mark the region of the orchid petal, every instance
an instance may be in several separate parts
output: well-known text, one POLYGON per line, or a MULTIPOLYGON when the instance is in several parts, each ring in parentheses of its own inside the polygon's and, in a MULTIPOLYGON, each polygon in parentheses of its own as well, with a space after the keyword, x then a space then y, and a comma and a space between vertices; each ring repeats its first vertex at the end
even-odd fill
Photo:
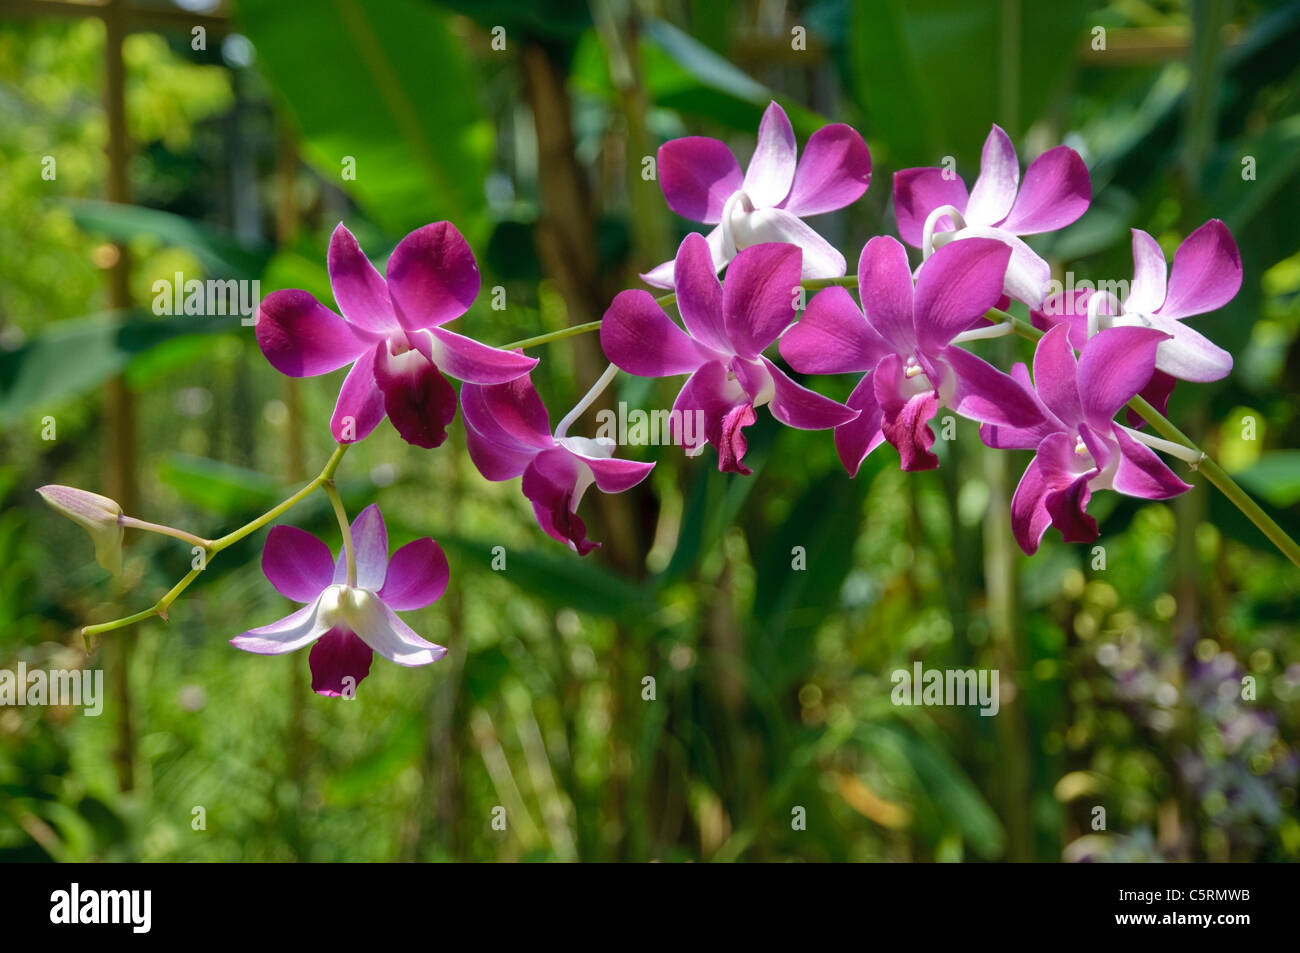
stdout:
POLYGON ((404 666, 417 666, 435 662, 446 654, 446 649, 423 639, 404 622, 376 595, 357 589, 346 595, 351 596, 345 616, 354 633, 373 650, 391 661, 404 666))
POLYGON ((814 295, 798 322, 780 338, 779 350, 782 356, 797 372, 808 374, 829 374, 870 371, 889 349, 889 345, 866 321, 863 314, 845 288, 833 286, 814 295))
MULTIPOLYGON (((356 587, 376 592, 382 588, 385 580, 388 561, 388 543, 386 527, 382 515, 377 504, 370 504, 358 514, 351 524, 350 531, 352 537, 356 567, 356 587)), ((336 584, 346 582, 346 548, 339 551, 334 567, 332 582, 336 584)))
POLYGON ((385 280, 362 251, 354 235, 341 222, 332 233, 327 255, 327 267, 334 298, 345 318, 353 325, 374 332, 385 334, 398 327, 385 280))
POLYGON ((1076 221, 1087 209, 1091 201, 1091 183, 1086 165, 1074 149, 1062 145, 1049 150, 1038 157, 1027 168, 1015 202, 1005 220, 998 224, 1003 229, 1017 235, 1033 234, 1060 229, 1076 221))
POLYGON ((707 348, 698 343, 673 322, 648 292, 634 288, 617 294, 604 314, 600 330, 601 346, 609 360, 628 373, 645 377, 661 377, 693 372, 704 362, 717 356, 707 348))
POLYGON ((786 244, 761 244, 741 251, 730 265, 722 292, 722 314, 727 336, 735 353, 743 357, 752 358, 773 342, 795 319, 794 303, 800 285, 801 255, 799 248, 786 244))
POLYGON ((1113 426, 1113 434, 1119 446, 1119 457, 1112 484, 1116 491, 1132 497, 1148 499, 1168 499, 1191 489, 1190 485, 1178 478, 1153 450, 1137 441, 1121 427, 1113 426))
POLYGON ((676 257, 674 276, 677 307, 691 336, 716 351, 726 353, 731 351, 723 316, 723 291, 707 240, 697 233, 690 233, 681 243, 676 257))
POLYGON ((432 538, 424 537, 413 541, 399 548, 388 562, 386 574, 378 595, 392 610, 401 611, 424 608, 439 599, 446 589, 449 579, 449 566, 444 551, 432 538))
POLYGON ((912 273, 905 247, 890 236, 878 236, 868 241, 864 247, 858 263, 859 293, 867 323, 886 341, 901 353, 910 353, 917 345, 914 317, 914 293, 912 273))
POLYGON ((846 423, 859 416, 856 411, 796 383, 765 357, 759 357, 770 376, 774 389, 769 405, 773 417, 781 423, 797 429, 810 430, 829 429, 846 423))
POLYGON ((979 175, 971 189, 965 212, 966 221, 971 224, 994 225, 1006 217, 1016 198, 1020 175, 1018 155, 1009 137, 996 123, 992 128, 983 145, 979 175))
POLYGON ((1239 250, 1227 226, 1221 220, 1211 219, 1192 232, 1176 251, 1168 282, 1168 291, 1158 313, 1163 317, 1174 319, 1211 312, 1223 306, 1235 296, 1241 285, 1243 272, 1239 250))
POLYGON ((1069 326, 1058 325, 1043 336, 1037 344, 1034 356, 1034 380, 1038 395, 1048 410, 1068 428, 1073 429, 1084 419, 1077 376, 1077 360, 1069 338, 1069 326))
MULTIPOLYGON (((968 201, 966 186, 959 177, 945 169, 934 167, 904 169, 895 173, 893 179, 894 206, 900 238, 908 245, 918 248, 922 245, 925 221, 934 209, 949 205, 961 212, 965 211, 968 201)), ((956 225, 945 215, 936 224, 936 231, 951 231, 956 225)))
POLYGON ((689 220, 711 224, 719 223, 725 201, 741 188, 743 177, 738 163, 728 146, 716 139, 699 136, 672 139, 658 149, 656 166, 658 179, 667 204, 671 210, 689 220))
POLYGON ((933 353, 944 347, 953 337, 970 326, 973 320, 993 307, 1001 296, 1004 278, 1012 252, 1004 243, 995 240, 971 238, 953 242, 937 250, 919 269, 916 284, 914 309, 917 340, 922 350, 933 353))
POLYGON ((412 349, 395 356, 389 346, 377 351, 375 363, 375 380, 383 394, 385 409, 394 427, 407 443, 429 449, 439 446, 446 440, 446 428, 454 418, 457 404, 456 393, 443 375, 420 351, 412 349))
POLYGON ((309 664, 312 674, 312 690, 318 694, 331 697, 352 696, 356 688, 369 674, 373 658, 373 651, 368 645, 348 629, 336 626, 319 638, 312 647, 309 657, 309 664))
POLYGON ((412 333, 409 340, 441 371, 454 379, 476 384, 499 384, 514 380, 530 372, 539 360, 518 352, 488 346, 470 338, 440 327, 412 333))
POLYGON ((323 305, 307 292, 299 290, 281 290, 268 295, 261 303, 256 320, 255 334, 260 347, 269 362, 280 372, 292 377, 312 377, 333 371, 352 362, 374 342, 373 337, 356 329, 337 314, 323 305))
POLYGON ((481 278, 472 250, 460 232, 450 222, 440 221, 422 227, 410 233, 396 246, 386 265, 388 288, 398 320, 405 329, 414 330, 439 326, 464 314, 478 294, 481 278))
POLYGON ((1145 231, 1134 228, 1132 232, 1132 252, 1134 263, 1134 274, 1128 297, 1123 303, 1124 310, 1131 313, 1150 314, 1160 308, 1166 297, 1168 266, 1163 252, 1156 240, 1145 231))
POLYGON ((950 366, 955 374, 956 384, 950 405, 958 414, 980 422, 1012 428, 1027 428, 1043 424, 1044 416, 1036 399, 1022 384, 982 359, 958 347, 947 347, 939 357, 950 366))
POLYGON ((747 248, 764 243, 786 243, 797 245, 803 253, 802 264, 802 277, 808 279, 840 277, 845 274, 846 264, 842 255, 825 239, 801 219, 785 209, 775 208, 759 208, 738 218, 733 227, 735 241, 740 247, 747 248))
POLYGON ((745 173, 742 187, 755 206, 761 208, 779 205, 790 192, 796 169, 796 145, 794 133, 785 111, 776 102, 770 102, 760 122, 755 150, 745 173))
POLYGON ((585 555, 600 544, 587 540, 585 523, 575 514, 581 495, 579 481, 583 467, 582 462, 567 450, 558 448, 540 453, 523 473, 522 491, 532 504, 535 517, 543 531, 553 538, 568 545, 581 555, 585 555))
MULTIPOLYGON (((1110 428, 1113 416, 1148 383, 1154 371, 1157 347, 1168 336, 1161 330, 1139 327, 1114 327, 1098 332, 1081 351, 1078 364, 1077 379, 1078 392, 1085 418, 1090 425, 1104 432, 1110 428)), ((1035 370, 1041 391, 1042 380, 1035 370)))
POLYGON ((380 350, 387 351, 387 342, 381 341, 358 358, 348 373, 341 388, 331 420, 331 432, 338 443, 354 443, 367 437, 386 416, 383 394, 376 383, 374 370, 376 356, 380 350))
POLYGON ((331 628, 327 613, 321 612, 322 593, 313 602, 270 624, 245 631, 231 640, 231 644, 242 650, 258 654, 284 654, 303 647, 318 638, 331 628))
POLYGON ((296 527, 278 524, 270 530, 264 546, 261 561, 264 574, 280 594, 296 602, 311 603, 331 584, 334 560, 327 545, 314 535, 296 527))
POLYGON ((810 137, 797 164, 792 187, 781 207, 800 217, 825 213, 848 206, 862 196, 868 188, 871 172, 871 159, 867 145, 859 133, 847 124, 835 123, 820 128, 810 137))
POLYGON ((856 385, 846 404, 851 409, 860 412, 858 417, 836 427, 834 431, 834 440, 838 455, 850 477, 856 477, 862 463, 869 454, 885 440, 881 427, 882 411, 875 395, 872 374, 868 373, 856 385))

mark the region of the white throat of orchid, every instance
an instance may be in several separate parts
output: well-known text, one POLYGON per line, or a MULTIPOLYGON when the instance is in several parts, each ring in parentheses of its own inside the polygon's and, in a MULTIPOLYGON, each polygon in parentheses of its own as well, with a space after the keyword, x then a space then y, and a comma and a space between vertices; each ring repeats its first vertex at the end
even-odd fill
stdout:
POLYGON ((937 383, 932 381, 916 356, 912 355, 908 357, 902 369, 903 380, 899 395, 906 401, 922 393, 931 392, 937 393, 939 406, 950 406, 950 402, 955 392, 955 377, 950 370, 943 365, 939 365, 943 378, 937 383))
POLYGON ((923 226, 922 248, 923 260, 928 259, 938 247, 942 247, 957 236, 958 232, 965 228, 966 224, 963 216, 956 208, 950 205, 943 205, 936 208, 929 213, 923 226), (955 225, 954 229, 940 232, 936 234, 935 230, 940 219, 945 217, 950 218, 955 225))
POLYGON ((755 210, 753 202, 743 190, 732 194, 724 204, 720 221, 722 232, 722 250, 725 258, 730 259, 736 253, 756 243, 754 231, 750 226, 748 218, 755 210))
POLYGON ((377 594, 368 590, 341 584, 333 584, 325 589, 319 598, 317 609, 317 618, 333 627, 341 623, 345 627, 354 632, 365 628, 364 621, 366 616, 374 612, 379 601, 377 594))
POLYGON ((1150 325, 1141 314, 1126 314, 1121 303, 1113 292, 1100 290, 1089 296, 1087 315, 1087 335, 1089 339, 1095 336, 1100 330, 1115 326, 1120 318, 1130 319, 1119 323, 1131 325, 1137 324, 1150 325), (1102 314, 1100 308, 1108 303, 1113 314, 1102 314))

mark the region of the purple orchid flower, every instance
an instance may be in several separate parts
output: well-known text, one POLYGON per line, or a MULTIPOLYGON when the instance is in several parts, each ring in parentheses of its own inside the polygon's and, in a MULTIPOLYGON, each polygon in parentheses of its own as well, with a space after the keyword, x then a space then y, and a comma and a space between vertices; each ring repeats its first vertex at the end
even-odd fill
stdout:
MULTIPOLYGON (((1116 423, 1112 418, 1151 378, 1158 348, 1169 336, 1159 328, 1120 327, 1104 330, 1087 340, 1076 361, 1067 326, 1061 324, 1044 334, 1035 351, 1033 373, 1040 413, 1039 422, 1027 428, 983 427, 980 435, 989 446, 1001 449, 1033 449, 1037 452, 1016 489, 1011 506, 1013 532, 1024 553, 1034 555, 1049 524, 1057 527, 1067 542, 1089 542, 1098 536, 1098 526, 1086 510, 1092 492, 1105 488, 1143 499, 1167 499, 1190 489, 1153 451, 1152 446, 1173 450, 1177 448, 1116 423)), ((1017 364, 1011 373, 1028 388, 1030 375, 1024 364, 1017 364)))
POLYGON ((505 481, 522 475, 522 492, 531 501, 537 522, 548 535, 584 555, 601 544, 586 539, 586 526, 576 513, 584 493, 593 484, 604 493, 620 493, 643 481, 655 464, 612 458, 613 441, 552 435, 547 411, 527 374, 511 382, 491 385, 465 384, 461 395, 469 454, 483 477, 493 481, 505 481))
POLYGON ((472 251, 460 232, 449 222, 436 222, 411 232, 395 248, 386 265, 387 280, 369 263, 351 232, 340 223, 332 235, 327 259, 332 290, 343 317, 326 307, 304 290, 283 290, 269 295, 260 306, 255 333, 263 352, 273 367, 292 377, 314 377, 353 364, 340 390, 330 428, 338 443, 363 440, 386 415, 406 442, 425 448, 439 447, 456 412, 456 393, 443 373, 462 381, 485 384, 507 382, 531 370, 537 359, 487 346, 441 327, 465 313, 479 291, 480 276, 472 251))
POLYGON ((675 260, 677 304, 688 332, 678 327, 647 291, 629 289, 618 294, 606 312, 600 330, 602 347, 613 364, 636 376, 655 377, 691 374, 676 399, 670 421, 673 437, 691 456, 700 452, 707 441, 719 451, 719 471, 750 474, 742 462, 747 446, 742 430, 756 421, 755 408, 768 404, 774 418, 788 426, 810 430, 832 428, 856 418, 857 412, 795 383, 761 353, 792 323, 801 273, 802 249, 792 244, 766 243, 741 250, 729 267, 725 286, 719 282, 705 237, 693 232, 682 242, 675 260), (703 433, 690 434, 682 423, 702 412, 703 433))
POLYGON ((1181 319, 1217 310, 1233 298, 1241 287, 1243 272, 1239 250, 1224 222, 1213 218, 1192 232, 1177 249, 1171 271, 1157 241, 1145 231, 1132 229, 1134 275, 1127 297, 1121 302, 1110 292, 1098 294, 1087 288, 1058 293, 1047 298, 1041 309, 1031 309, 1031 320, 1043 331, 1062 323, 1070 326, 1069 338, 1074 348, 1082 348, 1090 334, 1109 327, 1153 327, 1170 336, 1157 347, 1154 378, 1142 394, 1164 413, 1175 379, 1207 383, 1227 377, 1233 366, 1233 356, 1184 323, 1181 319))
POLYGON ((440 546, 430 538, 420 538, 398 549, 389 560, 387 530, 377 504, 364 509, 351 525, 356 565, 356 584, 348 584, 344 552, 335 561, 327 545, 312 534, 284 524, 271 529, 262 554, 263 573, 283 596, 307 605, 276 622, 246 631, 230 641, 238 648, 258 654, 283 654, 314 643, 309 658, 314 692, 335 697, 357 686, 369 673, 374 651, 405 667, 435 663, 447 650, 424 640, 407 626, 394 612, 423 608, 439 599, 449 580, 448 562, 440 546))
POLYGON ((927 257, 931 250, 952 241, 973 237, 995 238, 1008 244, 1013 251, 1005 279, 1005 293, 1035 308, 1047 294, 1051 267, 1019 237, 1062 228, 1078 219, 1091 203, 1091 184, 1085 163, 1074 150, 1062 145, 1046 151, 1030 164, 1021 183, 1018 157, 1009 136, 994 124, 983 146, 980 172, 969 194, 963 181, 949 170, 935 167, 905 169, 894 174, 894 202, 900 237, 908 244, 923 249, 927 257))
MULTIPOLYGON (((797 159, 796 141, 788 116, 777 103, 771 102, 761 119, 755 151, 745 174, 730 149, 718 139, 697 136, 674 139, 659 148, 657 162, 658 177, 669 208, 687 219, 715 226, 707 238, 715 273, 725 267, 740 250, 765 242, 789 242, 803 248, 803 274, 806 279, 844 276, 846 264, 842 255, 801 219, 843 208, 860 198, 868 187, 871 170, 870 152, 860 134, 848 125, 836 123, 822 127, 808 139, 802 158, 797 159)), ((674 287, 674 262, 668 261, 641 277, 650 285, 666 288, 674 287)))
POLYGON ((935 437, 928 424, 942 405, 978 421, 1024 426, 1039 419, 1036 403, 1023 385, 960 347, 961 334, 999 301, 1011 249, 995 239, 971 239, 940 248, 920 268, 914 285, 905 247, 888 235, 871 239, 861 253, 858 269, 861 310, 844 287, 828 287, 813 298, 800 321, 781 340, 780 351, 793 369, 810 374, 865 373, 847 402, 860 415, 835 427, 835 444, 848 474, 855 477, 864 458, 886 439, 899 450, 903 470, 929 470, 939 464, 931 450, 935 437))

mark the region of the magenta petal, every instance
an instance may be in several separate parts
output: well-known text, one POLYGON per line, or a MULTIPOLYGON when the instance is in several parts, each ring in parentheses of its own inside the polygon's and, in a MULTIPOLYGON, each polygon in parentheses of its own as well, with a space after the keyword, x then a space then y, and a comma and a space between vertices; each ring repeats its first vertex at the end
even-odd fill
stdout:
POLYGON ((722 311, 728 338, 736 354, 751 359, 773 342, 795 319, 796 294, 800 285, 801 253, 800 248, 787 244, 768 243, 750 247, 739 253, 729 266, 722 296, 722 311))
POLYGON ((1118 426, 1113 426, 1112 432, 1119 446, 1119 457, 1113 480, 1113 489, 1129 496, 1147 499, 1168 499, 1189 490, 1191 486, 1180 479, 1173 472, 1153 450, 1140 443, 1118 426))
POLYGON ((654 463, 613 458, 591 457, 571 451, 588 467, 593 476, 595 484, 600 491, 606 493, 618 493, 623 492, 642 482, 654 468, 654 463))
MULTIPOLYGON (((1080 348, 1087 342, 1087 312, 1092 293, 1089 289, 1075 289, 1068 295, 1062 291, 1051 295, 1044 300, 1040 308, 1030 308, 1031 322, 1035 327, 1045 332, 1058 324, 1066 324, 1070 327, 1069 340, 1076 349, 1080 348)), ((1103 304, 1100 314, 1111 314, 1112 308, 1107 304, 1103 304)))
POLYGON ((296 290, 275 291, 262 301, 257 316, 255 332, 260 347, 269 362, 280 372, 292 377, 310 377, 330 372, 352 362, 373 343, 373 339, 357 331, 340 316, 320 303, 306 291, 296 290))
POLYGON ((575 514, 579 499, 575 497, 582 464, 573 454, 561 448, 540 453, 524 472, 521 488, 525 496, 533 504, 534 514, 540 526, 549 536, 568 545, 581 555, 585 555, 600 544, 587 540, 585 522, 575 514))
POLYGON ((262 553, 261 562, 264 574, 280 594, 299 603, 312 603, 325 588, 331 585, 334 560, 327 545, 315 536, 301 529, 286 525, 276 525, 269 533, 262 553))
POLYGON ((352 233, 341 222, 332 234, 327 257, 327 266, 334 298, 343 314, 350 323, 373 332, 385 334, 398 326, 385 280, 365 256, 352 233))
POLYGON ((435 327, 460 316, 468 309, 479 291, 481 279, 470 245, 451 222, 439 221, 412 231, 397 245, 388 261, 386 269, 388 288, 399 322, 409 330, 435 327))
POLYGON ((326 632, 330 626, 321 617, 318 594, 316 600, 281 619, 267 625, 245 631, 231 640, 231 644, 242 650, 258 654, 282 654, 296 650, 314 641, 326 632))
POLYGON ((385 409, 399 435, 410 444, 428 449, 440 446, 446 438, 446 429, 455 416, 457 402, 455 391, 435 366, 417 350, 409 350, 394 356, 390 347, 384 347, 377 354, 375 364, 375 380, 383 394, 385 409))
POLYGON ((1011 518, 1013 533, 1019 546, 1028 555, 1033 555, 1038 551, 1043 536, 1051 522, 1051 516, 1045 505, 1045 497, 1049 489, 1043 474, 1040 459, 1036 456, 1028 466, 1019 483, 1011 501, 1011 518))
MULTIPOLYGON (((932 391, 911 396, 892 416, 885 408, 882 400, 882 417, 881 428, 885 438, 899 451, 903 471, 917 471, 937 468, 939 459, 931 452, 935 437, 929 425, 937 410, 938 400, 932 391)), ((879 401, 880 393, 879 387, 876 393, 879 401)))
POLYGON ((1044 503, 1055 527, 1060 531, 1065 541, 1072 543, 1089 542, 1097 538, 1099 532, 1096 520, 1086 512, 1091 493, 1088 485, 1089 477, 1083 474, 1065 487, 1049 491, 1044 498, 1044 503))
POLYGON ((995 225, 1007 215, 1016 197, 1020 176, 1018 156, 1009 136, 995 124, 987 137, 982 150, 980 172, 971 190, 965 210, 966 221, 970 224, 995 225))
MULTIPOLYGON (((893 179, 893 191, 895 211, 900 238, 907 244, 917 248, 921 247, 926 219, 935 208, 950 204, 961 213, 967 208, 968 196, 965 184, 954 173, 950 178, 944 169, 934 167, 904 169, 895 173, 893 179)), ((936 225, 936 232, 951 230, 956 226, 946 215, 936 225)))
POLYGON ((1158 313, 1163 317, 1175 319, 1209 312, 1220 308, 1235 296, 1242 282, 1242 267, 1239 250, 1227 226, 1221 220, 1211 219, 1191 233, 1178 248, 1169 277, 1167 293, 1158 313))
POLYGON ((994 449, 1035 449, 1048 434, 1060 431, 1064 425, 1042 403, 1032 385, 1026 366, 1022 362, 1012 366, 1010 376, 1014 382, 1021 386, 1034 403, 1038 414, 1036 422, 1028 427, 1015 427, 987 424, 981 425, 980 436, 985 444, 994 449))
POLYGON ((782 207, 798 216, 816 215, 842 208, 856 201, 868 188, 871 172, 871 159, 867 145, 859 133, 848 125, 836 123, 820 128, 810 137, 798 161, 792 187, 782 207))
POLYGON ((1077 363, 1073 347, 1069 341, 1070 328, 1065 325, 1059 325, 1046 333, 1037 344, 1034 359, 1034 379, 1038 395, 1047 408, 1068 428, 1074 428, 1084 420, 1077 379, 1077 363))
POLYGON ((548 413, 529 376, 525 375, 507 383, 492 385, 467 384, 461 390, 461 402, 465 421, 487 439, 521 450, 549 449, 554 443, 550 429, 548 413))
POLYGON ((693 221, 714 224, 719 222, 725 201, 741 187, 743 176, 737 161, 729 148, 719 140, 707 137, 693 136, 671 140, 659 148, 657 155, 657 173, 659 182, 669 208, 678 214, 693 221))
POLYGON ((794 382, 765 357, 761 357, 762 362, 770 376, 774 389, 769 408, 774 418, 787 426, 805 430, 829 429, 849 422, 859 416, 856 411, 794 382))
POLYGON ((811 374, 828 374, 870 371, 890 347, 868 323, 847 290, 841 287, 830 287, 814 295, 799 321, 781 337, 779 347, 782 357, 798 372, 811 374))
MULTIPOLYGON (((376 592, 384 585, 388 561, 388 544, 386 527, 382 515, 377 504, 371 504, 362 510, 353 520, 350 529, 353 540, 357 573, 356 587, 376 592)), ((344 583, 346 579, 346 551, 341 548, 334 566, 333 583, 344 583)))
POLYGON ((917 276, 914 308, 917 340, 923 350, 933 353, 943 347, 956 335, 970 326, 973 319, 991 309, 1001 296, 1006 269, 1012 253, 1007 245, 992 239, 971 238, 955 241, 937 250, 920 268, 917 276))
POLYGON ((442 328, 435 328, 428 331, 412 333, 411 340, 440 371, 455 379, 476 384, 498 384, 508 382, 528 373, 538 363, 537 359, 517 352, 492 347, 442 328))
POLYGON ((779 205, 790 193, 796 167, 796 144, 793 130, 785 111, 775 102, 771 102, 763 114, 758 132, 756 147, 743 179, 742 187, 754 205, 759 208, 779 205))
POLYGON ((1043 425, 1045 421, 1043 412, 1033 394, 1017 381, 980 358, 958 347, 945 348, 939 357, 953 369, 957 381, 950 405, 958 414, 983 423, 1023 429, 1043 425))
POLYGON ((606 311, 600 329, 601 347, 611 362, 631 374, 647 377, 661 377, 692 372, 703 363, 716 355, 690 337, 672 321, 649 293, 638 289, 620 291, 606 311))
POLYGON ((910 353, 917 344, 913 312, 914 294, 912 272, 904 246, 890 236, 878 236, 868 241, 864 247, 858 263, 859 293, 867 323, 886 341, 901 353, 910 353))
POLYGON ((1142 321, 1149 326, 1170 336, 1160 344, 1156 353, 1156 368, 1178 379, 1196 382, 1210 382, 1219 380, 1228 375, 1234 366, 1231 354, 1182 321, 1157 314, 1143 316, 1142 321))
POLYGON ((1150 314, 1159 309, 1165 300, 1167 284, 1167 263, 1162 250, 1154 238, 1144 231, 1134 228, 1132 232, 1132 251, 1134 262, 1134 275, 1129 294, 1123 303, 1124 310, 1131 313, 1150 314))
POLYGON ((347 628, 335 627, 321 637, 313 646, 309 656, 309 663, 312 674, 312 690, 318 694, 334 697, 344 696, 353 697, 357 686, 369 675, 374 651, 347 628))
POLYGON ((1000 228, 1018 235, 1034 234, 1062 228, 1078 219, 1087 209, 1091 200, 1091 185, 1087 167, 1078 153, 1066 146, 1058 146, 1042 154, 1027 168, 1016 199, 1006 219, 1000 223, 1000 228))
POLYGON ((1149 382, 1154 371, 1157 347, 1168 336, 1156 329, 1141 327, 1114 327, 1099 332, 1088 341, 1079 358, 1077 377, 1078 392, 1085 418, 1090 425, 1105 433, 1109 430, 1113 416, 1149 382))
POLYGON ((382 341, 373 348, 363 353, 350 370, 341 388, 331 420, 331 432, 338 443, 352 443, 362 440, 372 432, 386 414, 383 395, 376 382, 374 370, 376 354, 381 350, 387 351, 387 343, 382 341))
POLYGON ((732 351, 723 319, 723 292, 707 240, 697 232, 686 236, 679 248, 675 262, 674 276, 677 306, 686 327, 692 336, 710 348, 723 353, 732 351))
POLYGON ((855 387, 847 402, 848 408, 859 411, 859 417, 835 427, 834 440, 838 455, 850 477, 856 477, 862 463, 869 454, 885 440, 881 429, 882 411, 876 398, 871 374, 866 374, 855 387))
POLYGON ((388 563, 383 585, 378 591, 379 596, 392 610, 401 611, 424 608, 439 599, 446 589, 449 579, 449 566, 444 552, 437 542, 425 536, 397 549, 388 563))
MULTIPOLYGON (((702 413, 704 424, 704 436, 718 451, 720 472, 752 473, 742 462, 747 447, 742 428, 754 424, 756 417, 751 402, 738 382, 728 379, 727 367, 718 362, 708 362, 689 378, 676 399, 673 409, 677 420, 685 422, 688 414, 702 413)), ((684 446, 688 454, 696 452, 704 443, 697 431, 694 444, 682 440, 681 427, 673 424, 673 439, 684 446)))

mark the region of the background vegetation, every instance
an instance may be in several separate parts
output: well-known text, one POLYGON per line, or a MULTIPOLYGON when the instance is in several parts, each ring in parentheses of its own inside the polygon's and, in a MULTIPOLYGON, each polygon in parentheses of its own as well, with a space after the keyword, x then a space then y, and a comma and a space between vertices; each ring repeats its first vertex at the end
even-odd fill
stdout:
MULTIPOLYGON (((495 344, 594 319, 638 271, 669 257, 689 225, 670 214, 640 161, 674 135, 719 135, 747 157, 762 109, 773 96, 789 110, 801 141, 825 121, 850 121, 868 138, 876 169, 865 198, 819 224, 852 262, 868 236, 893 232, 891 172, 953 156, 969 183, 991 121, 1010 131, 1025 160, 1061 140, 1081 151, 1092 170, 1095 202, 1083 220, 1038 246, 1063 276, 1129 278, 1129 226, 1148 229, 1168 252, 1206 217, 1223 217, 1240 243, 1246 279, 1236 301, 1197 326, 1236 355, 1237 370, 1219 385, 1179 386, 1170 417, 1205 444, 1295 534, 1300 520, 1300 170, 1300 3, 944 0, 485 2, 242 0, 233 9, 136 16, 124 42, 128 206, 110 206, 105 23, 15 1, 0 14, 0 667, 102 667, 111 695, 99 719, 61 708, 0 708, 0 856, 6 860, 781 859, 824 860, 1293 860, 1300 854, 1296 740, 1300 714, 1300 572, 1205 486, 1170 504, 1099 497, 1104 562, 1052 534, 1037 558, 1023 558, 1008 533, 1007 500, 1025 460, 982 450, 973 424, 960 423, 936 473, 903 475, 886 447, 849 481, 826 434, 786 430, 760 414, 744 479, 662 447, 652 479, 635 492, 583 504, 600 551, 582 560, 539 533, 515 484, 487 484, 468 462, 459 425, 440 451, 415 451, 384 426, 345 459, 339 482, 351 509, 377 498, 396 542, 430 533, 448 548, 454 580, 446 597, 408 621, 451 652, 428 670, 378 663, 352 703, 311 694, 305 653, 267 659, 235 651, 226 640, 285 611, 257 565, 263 532, 224 554, 162 621, 103 636, 86 658, 77 627, 147 606, 189 568, 185 546, 138 538, 119 586, 94 564, 85 534, 41 505, 33 489, 51 481, 122 494, 142 516, 215 536, 251 518, 324 463, 339 376, 292 384, 271 369, 238 319, 153 316, 151 284, 159 277, 233 277, 330 296, 324 265, 329 230, 343 219, 378 261, 408 229, 445 217, 461 226, 509 307, 493 312, 484 293, 462 325, 495 344), (1005 697, 999 714, 892 706, 890 674, 919 660, 928 668, 998 668, 1005 697), (508 547, 507 571, 489 567, 495 545, 508 547), (807 571, 791 571, 792 547, 807 549, 807 571), (1241 700, 1243 675, 1257 679, 1256 700, 1241 700), (496 805, 507 808, 507 832, 490 826, 496 805), (57 179, 41 178, 43 156, 57 158, 57 179)), ((594 335, 547 346, 535 380, 556 420, 605 366, 594 335)), ((622 378, 607 400, 668 407, 673 384, 622 378)), ((321 496, 288 517, 337 545, 337 530, 321 496)), ((1021 341, 986 345, 1001 363, 1027 354, 1021 341)), ((818 388, 846 397, 848 381, 822 380, 818 388)))

